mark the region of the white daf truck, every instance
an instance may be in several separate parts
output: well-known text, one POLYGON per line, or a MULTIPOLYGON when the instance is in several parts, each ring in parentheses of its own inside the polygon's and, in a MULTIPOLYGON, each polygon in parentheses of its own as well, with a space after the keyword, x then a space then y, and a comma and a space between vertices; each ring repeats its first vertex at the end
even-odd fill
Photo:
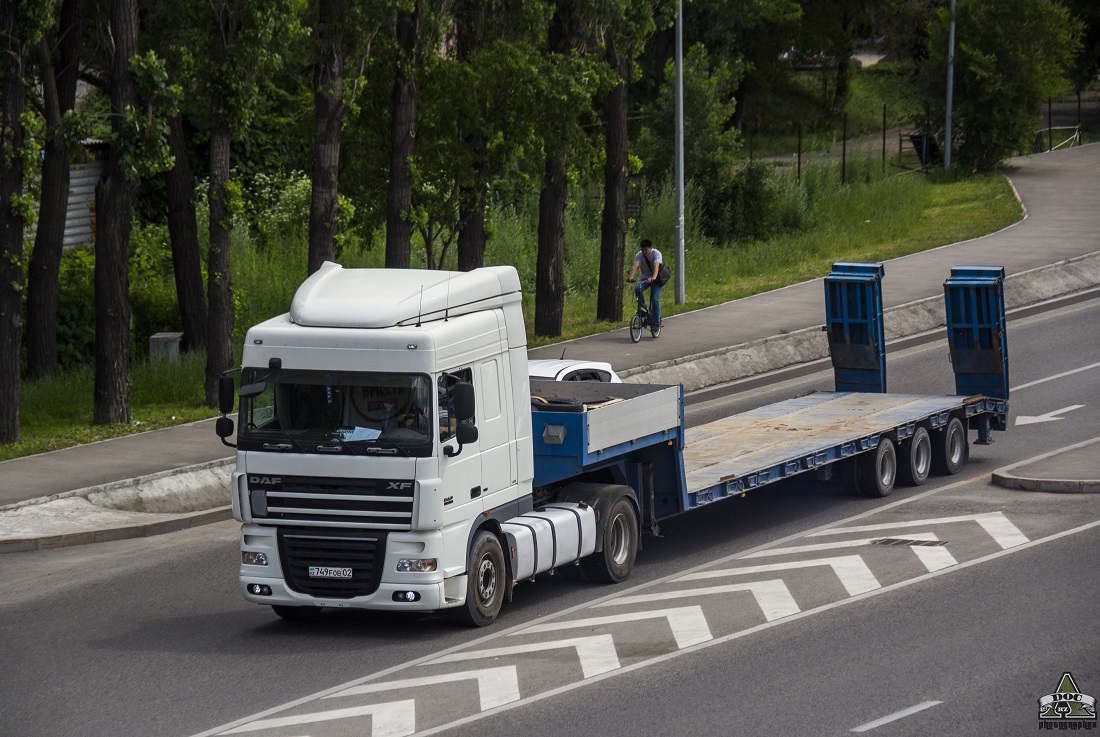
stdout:
MULTIPOLYGON (((682 387, 579 382, 529 381, 520 285, 516 269, 505 265, 461 273, 420 270, 346 269, 328 262, 299 286, 289 312, 252 327, 244 340, 240 390, 230 375, 221 377, 218 434, 227 445, 236 428, 228 415, 240 397, 236 434, 237 466, 231 481, 232 510, 241 527, 239 582, 244 597, 290 619, 313 617, 327 607, 452 612, 462 623, 491 624, 516 583, 549 571, 605 583, 623 582, 631 573, 642 532, 656 532, 660 520, 715 501, 734 498, 781 479, 838 464, 857 492, 885 497, 896 482, 922 484, 931 470, 956 474, 967 456, 967 429, 978 428, 980 442, 988 442, 988 429, 1003 429, 1008 397, 888 395, 884 378, 875 391, 818 392, 693 428, 693 443, 685 449, 682 387)), ((845 366, 853 362, 853 337, 866 340, 868 330, 835 325, 831 333, 846 346, 845 366)))

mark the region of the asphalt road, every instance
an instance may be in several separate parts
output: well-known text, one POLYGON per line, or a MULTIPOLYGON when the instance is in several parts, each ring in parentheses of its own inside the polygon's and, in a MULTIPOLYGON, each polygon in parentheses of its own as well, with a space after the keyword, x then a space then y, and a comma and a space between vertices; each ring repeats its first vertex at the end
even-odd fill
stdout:
MULTIPOLYGON (((1035 730, 1038 700, 1069 670, 1084 693, 1100 693, 1100 649, 1095 624, 1100 536, 1095 528, 1064 534, 1100 520, 1100 497, 1010 492, 988 484, 991 470, 1099 435, 1100 300, 1009 323, 1014 416, 1036 417, 1077 404, 1060 419, 1014 427, 987 447, 974 447, 962 474, 876 500, 851 498, 839 487, 804 479, 681 516, 663 525, 664 538, 648 539, 629 584, 602 588, 551 578, 520 586, 498 623, 487 630, 457 630, 438 617, 399 617, 377 613, 328 613, 315 623, 296 627, 239 598, 236 581, 236 524, 224 523, 159 537, 0 557, 0 653, 4 735, 191 735, 237 728, 264 735, 398 734, 410 711, 384 705, 415 700, 415 727, 459 735, 838 734, 921 704, 939 703, 869 731, 877 735, 945 733, 984 735, 1035 730), (318 701, 306 698, 369 678, 360 691, 318 701), (859 539, 909 539, 900 546, 856 545, 859 539), (833 545, 832 552, 805 553, 806 545, 833 545), (517 700, 509 697, 508 677, 514 672, 517 700), (578 640, 567 649, 553 645, 563 637, 578 640), (466 677, 479 672, 491 687, 466 677), (845 561, 821 567, 824 556, 845 561)), ((939 342, 889 356, 891 391, 952 392, 946 346, 939 342)), ((689 425, 831 383, 826 373, 690 405, 689 425)))

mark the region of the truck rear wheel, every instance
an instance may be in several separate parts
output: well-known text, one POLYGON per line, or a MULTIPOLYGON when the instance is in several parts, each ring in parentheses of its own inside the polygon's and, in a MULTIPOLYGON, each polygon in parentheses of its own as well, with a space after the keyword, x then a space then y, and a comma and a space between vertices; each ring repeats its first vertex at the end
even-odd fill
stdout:
POLYGON ((906 485, 917 486, 925 483, 931 470, 932 448, 931 438, 926 428, 919 425, 912 436, 901 444, 898 471, 899 480, 906 485))
POLYGON ((272 605, 272 609, 277 616, 289 621, 301 621, 310 620, 319 617, 323 610, 322 607, 314 606, 298 606, 272 605))
POLYGON ((968 443, 966 430, 961 420, 957 417, 952 417, 943 430, 937 434, 933 441, 932 470, 941 475, 953 475, 959 472, 968 455, 968 443))
POLYGON ((897 474, 897 457, 893 442, 885 436, 880 439, 877 449, 864 453, 855 459, 856 470, 855 479, 855 486, 861 495, 869 497, 886 497, 892 492, 897 474))
POLYGON ((507 580, 504 555, 498 538, 489 530, 482 530, 475 537, 471 549, 467 573, 467 589, 466 602, 461 606, 451 611, 456 621, 464 625, 480 627, 491 624, 499 614, 504 597, 507 580))
POLYGON ((603 543, 602 550, 580 560, 582 570, 591 581, 601 583, 618 583, 627 579, 631 572, 637 553, 639 538, 637 516, 633 506, 628 498, 620 497, 611 506, 604 525, 602 539, 603 543))

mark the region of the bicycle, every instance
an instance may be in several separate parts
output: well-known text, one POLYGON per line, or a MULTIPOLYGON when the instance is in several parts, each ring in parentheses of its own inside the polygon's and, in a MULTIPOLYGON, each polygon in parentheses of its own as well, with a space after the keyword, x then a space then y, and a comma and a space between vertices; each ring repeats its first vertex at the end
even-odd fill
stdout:
MULTIPOLYGON (((636 343, 640 341, 644 330, 648 328, 653 338, 659 337, 661 330, 661 325, 655 326, 651 324, 650 313, 645 303, 644 294, 639 294, 637 297, 637 308, 635 314, 632 316, 629 329, 632 342, 636 343)), ((629 282, 634 283, 632 278, 629 282)))

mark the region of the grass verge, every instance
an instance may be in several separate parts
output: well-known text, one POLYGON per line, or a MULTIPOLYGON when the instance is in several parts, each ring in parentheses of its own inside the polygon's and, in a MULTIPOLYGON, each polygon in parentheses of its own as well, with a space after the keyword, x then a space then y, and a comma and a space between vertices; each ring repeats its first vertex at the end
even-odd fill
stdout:
MULTIPOLYGON (((676 306, 667 289, 663 314, 678 314, 825 275, 834 261, 882 261, 994 232, 1020 219, 1021 209, 1005 177, 997 175, 960 179, 930 179, 916 172, 874 181, 855 166, 846 186, 840 187, 837 168, 823 165, 802 174, 808 202, 807 229, 760 241, 719 245, 689 229, 685 254, 687 304, 676 306)), ((127 425, 96 426, 92 424, 93 371, 90 367, 22 386, 22 442, 0 445, 0 461, 215 416, 204 404, 202 386, 205 358, 199 354, 185 356, 178 362, 136 363, 132 373, 132 422, 127 425)), ((594 320, 598 274, 599 225, 590 213, 572 213, 567 224, 566 293, 562 336, 552 339, 528 335, 531 347, 606 331, 623 324, 594 320)), ((247 249, 233 257, 240 327, 285 310, 304 269, 304 257, 293 252, 261 254, 247 249)), ((513 263, 520 271, 525 290, 524 309, 528 327, 533 326, 535 229, 521 217, 498 213, 495 240, 487 256, 488 263, 513 263)), ((646 205, 636 230, 662 244, 672 242, 671 192, 664 192, 646 205)), ((342 259, 349 267, 377 262, 379 253, 360 253, 342 259)), ((624 319, 632 312, 628 289, 624 295, 624 319)))

